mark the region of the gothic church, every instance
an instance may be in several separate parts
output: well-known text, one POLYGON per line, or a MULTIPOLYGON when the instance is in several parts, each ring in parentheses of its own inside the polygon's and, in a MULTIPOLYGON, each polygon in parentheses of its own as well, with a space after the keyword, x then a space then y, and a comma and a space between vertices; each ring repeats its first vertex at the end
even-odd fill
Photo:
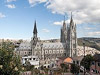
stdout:
POLYGON ((50 63, 50 61, 55 60, 56 60, 57 57, 72 57, 77 56, 77 36, 76 29, 76 25, 73 20, 72 15, 70 21, 69 25, 66 26, 65 19, 63 22, 63 26, 61 27, 61 31, 60 42, 44 42, 39 39, 37 35, 38 33, 36 22, 36 20, 34 24, 33 36, 30 42, 22 43, 20 44, 18 50, 17 48, 17 53, 19 53, 19 55, 23 57, 26 56, 38 56, 39 59, 45 61, 47 62, 45 63, 50 63))

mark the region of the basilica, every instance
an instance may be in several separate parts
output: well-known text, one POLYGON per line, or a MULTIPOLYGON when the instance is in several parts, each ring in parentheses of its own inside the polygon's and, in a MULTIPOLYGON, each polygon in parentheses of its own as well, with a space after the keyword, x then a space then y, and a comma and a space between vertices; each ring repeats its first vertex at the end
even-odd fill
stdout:
POLYGON ((18 54, 22 57, 27 56, 36 56, 41 60, 45 61, 45 63, 50 63, 52 61, 56 60, 57 57, 72 57, 77 56, 77 38, 76 25, 73 20, 72 16, 71 15, 70 23, 67 25, 64 19, 63 23, 63 27, 62 25, 61 30, 60 36, 61 35, 59 40, 61 41, 50 41, 49 39, 49 42, 40 40, 38 36, 37 35, 38 33, 36 21, 35 20, 33 32, 33 37, 32 37, 30 42, 22 42, 16 50, 18 54))

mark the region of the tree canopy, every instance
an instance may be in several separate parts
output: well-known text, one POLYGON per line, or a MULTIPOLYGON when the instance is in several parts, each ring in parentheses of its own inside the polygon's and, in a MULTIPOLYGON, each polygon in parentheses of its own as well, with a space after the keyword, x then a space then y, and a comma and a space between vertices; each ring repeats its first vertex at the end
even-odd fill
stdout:
POLYGON ((68 69, 68 65, 67 64, 61 63, 60 65, 63 72, 64 73, 65 71, 66 73, 68 69))
POLYGON ((89 54, 90 55, 86 55, 83 59, 82 58, 81 65, 85 67, 86 70, 90 70, 91 63, 94 59, 93 60, 93 56, 92 56, 89 54))
POLYGON ((71 73, 76 74, 80 73, 79 72, 80 68, 77 64, 71 64, 71 71, 70 69, 71 73))
POLYGON ((1 43, 0 52, 0 67, 1 65, 0 70, 0 74, 3 75, 19 75, 19 74, 21 70, 21 64, 20 57, 15 54, 14 51, 14 44, 11 42, 3 42, 1 43))

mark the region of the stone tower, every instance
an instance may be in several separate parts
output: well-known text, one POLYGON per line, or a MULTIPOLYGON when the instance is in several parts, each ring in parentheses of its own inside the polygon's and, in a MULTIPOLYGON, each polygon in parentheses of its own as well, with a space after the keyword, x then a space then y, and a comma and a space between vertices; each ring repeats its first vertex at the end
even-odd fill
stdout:
POLYGON ((67 31, 66 26, 65 19, 64 17, 63 26, 61 29, 61 35, 60 40, 62 43, 66 43, 67 41, 67 31))
POLYGON ((34 25, 33 36, 31 40, 31 44, 32 52, 32 57, 34 54, 34 52, 38 39, 37 35, 38 31, 37 33, 36 21, 35 21, 34 25))
POLYGON ((73 20, 73 19, 71 14, 71 18, 69 28, 67 32, 67 56, 68 56, 72 57, 77 56, 77 36, 76 29, 76 25, 73 20))
POLYGON ((76 23, 75 25, 72 17, 72 16, 71 14, 71 19, 69 25, 68 24, 66 29, 66 25, 65 20, 64 18, 63 27, 61 29, 61 35, 60 40, 62 43, 66 43, 66 49, 65 47, 66 55, 66 56, 71 57, 78 55, 77 54, 77 38, 76 27, 76 23))

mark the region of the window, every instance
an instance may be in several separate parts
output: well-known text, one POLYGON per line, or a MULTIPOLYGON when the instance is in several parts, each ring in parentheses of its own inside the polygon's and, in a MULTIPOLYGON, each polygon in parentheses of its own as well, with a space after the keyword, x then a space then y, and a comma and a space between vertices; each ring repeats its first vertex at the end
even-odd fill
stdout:
POLYGON ((63 53, 61 49, 60 53, 63 53))
POLYGON ((97 72, 99 71, 95 70, 96 73, 99 73, 97 72))
POLYGON ((53 53, 55 53, 55 50, 53 50, 53 53))
POLYGON ((100 67, 100 62, 98 62, 98 66, 100 67))
POLYGON ((79 64, 79 61, 77 61, 77 64, 79 64))
POLYGON ((31 54, 31 52, 28 53, 31 54))
POLYGON ((75 61, 72 62, 75 64, 75 61))
POLYGON ((52 52, 50 49, 49 51, 50 55, 52 52))
POLYGON ((66 56, 66 53, 64 53, 64 56, 66 56))
POLYGON ((38 58, 35 60, 38 61, 38 58))
POLYGON ((32 59, 35 60, 35 58, 32 59))
POLYGON ((26 52, 25 53, 26 55, 26 52))
POLYGON ((94 71, 96 70, 92 69, 93 72, 96 72, 94 71))
POLYGON ((96 64, 94 63, 96 62, 92 62, 92 65, 96 64))
POLYGON ((46 49, 45 53, 47 54, 48 52, 46 49))
POLYGON ((27 60, 27 58, 24 59, 27 60))
POLYGON ((31 60, 31 59, 32 58, 28 59, 31 60))

